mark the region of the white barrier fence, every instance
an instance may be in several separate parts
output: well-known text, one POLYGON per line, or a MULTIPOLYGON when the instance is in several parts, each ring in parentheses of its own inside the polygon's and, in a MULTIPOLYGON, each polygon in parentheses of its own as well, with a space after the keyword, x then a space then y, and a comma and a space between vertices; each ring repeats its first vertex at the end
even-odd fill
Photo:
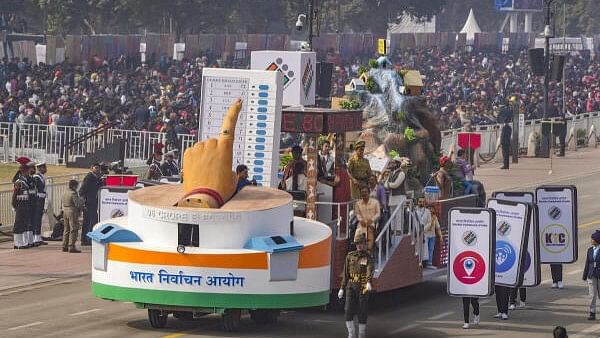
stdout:
MULTIPOLYGON (((476 126, 470 131, 481 133, 481 146, 479 150, 479 154, 493 154, 497 150, 502 124, 492 125, 476 126)), ((567 141, 572 127, 576 131, 580 129, 584 130, 588 136, 593 125, 597 131, 600 126, 600 112, 593 112, 576 115, 567 119, 567 141)), ((525 121, 523 130, 520 134, 519 141, 519 148, 523 149, 528 147, 528 142, 530 135, 534 132, 541 134, 542 119, 530 120, 525 121)), ((458 129, 447 130, 442 132, 442 144, 441 148, 443 152, 447 154, 453 148, 458 150, 457 139, 457 133, 466 131, 462 128, 458 129)))

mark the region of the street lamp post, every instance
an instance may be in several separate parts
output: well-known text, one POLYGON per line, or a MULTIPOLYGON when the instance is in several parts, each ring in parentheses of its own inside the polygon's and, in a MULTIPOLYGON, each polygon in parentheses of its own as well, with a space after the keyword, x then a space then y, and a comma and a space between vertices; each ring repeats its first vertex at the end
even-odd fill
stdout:
MULTIPOLYGON (((544 69, 543 100, 543 119, 548 118, 549 104, 549 84, 550 70, 549 72, 550 64, 550 39, 552 35, 550 26, 551 16, 551 5, 554 0, 544 0, 544 9, 545 13, 544 24, 544 29, 543 33, 545 41, 544 69)), ((550 148, 551 132, 547 126, 546 127, 542 122, 541 145, 540 153, 542 157, 550 157, 550 148)))

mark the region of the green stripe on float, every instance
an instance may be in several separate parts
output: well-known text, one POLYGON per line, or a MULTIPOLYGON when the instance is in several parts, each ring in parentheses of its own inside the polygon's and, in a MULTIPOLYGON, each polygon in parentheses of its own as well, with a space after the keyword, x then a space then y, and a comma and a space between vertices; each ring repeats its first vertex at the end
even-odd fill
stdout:
POLYGON ((199 307, 233 308, 252 309, 266 309, 271 308, 276 309, 320 306, 329 303, 329 291, 325 291, 313 293, 285 294, 237 294, 186 292, 131 288, 114 286, 92 282, 92 291, 94 295, 98 297, 112 300, 129 301, 139 303, 180 306, 199 307))

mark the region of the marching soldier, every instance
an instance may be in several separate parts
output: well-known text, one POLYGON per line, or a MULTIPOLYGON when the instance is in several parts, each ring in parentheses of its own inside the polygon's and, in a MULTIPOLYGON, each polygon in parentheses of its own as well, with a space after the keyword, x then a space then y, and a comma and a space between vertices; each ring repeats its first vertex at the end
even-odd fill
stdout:
POLYGON ((20 165, 19 171, 13 179, 14 186, 12 198, 12 205, 15 210, 15 218, 13 230, 14 245, 14 249, 26 249, 30 247, 27 237, 27 232, 31 224, 32 195, 36 192, 32 184, 29 176, 30 172, 30 167, 33 166, 33 162, 27 157, 21 157, 16 160, 20 165))
POLYGON ((48 243, 42 240, 41 230, 43 214, 46 212, 47 208, 45 175, 47 171, 46 164, 44 162, 36 164, 37 172, 32 177, 34 185, 37 191, 37 195, 35 200, 32 218, 33 238, 33 246, 47 245, 48 243))
POLYGON ((344 266, 343 276, 338 296, 341 300, 346 293, 345 312, 345 320, 348 332, 348 338, 354 338, 356 331, 354 323, 354 316, 358 315, 358 338, 366 338, 367 312, 368 295, 372 288, 371 283, 374 270, 374 264, 371 256, 366 249, 366 237, 363 233, 363 235, 355 239, 355 242, 357 250, 347 254, 344 266))
POLYGON ((161 161, 163 153, 161 149, 165 146, 160 143, 155 143, 153 146, 153 153, 151 158, 146 162, 149 166, 147 174, 147 179, 152 180, 160 180, 163 175, 161 168, 161 161))
POLYGON ((165 160, 161 166, 161 171, 164 176, 175 176, 179 175, 180 171, 179 167, 176 161, 175 160, 175 150, 171 150, 165 154, 165 160))

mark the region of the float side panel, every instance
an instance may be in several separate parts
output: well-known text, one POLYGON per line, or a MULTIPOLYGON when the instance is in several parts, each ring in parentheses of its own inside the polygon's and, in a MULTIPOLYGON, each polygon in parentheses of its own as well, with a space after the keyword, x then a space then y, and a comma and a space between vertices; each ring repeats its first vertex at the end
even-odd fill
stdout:
POLYGON ((139 303, 196 307, 236 308, 251 309, 275 309, 308 307, 324 305, 329 303, 329 290, 312 293, 284 294, 236 294, 214 293, 205 293, 170 291, 144 289, 121 287, 92 282, 92 291, 94 295, 98 297, 112 300, 129 301, 139 303))

